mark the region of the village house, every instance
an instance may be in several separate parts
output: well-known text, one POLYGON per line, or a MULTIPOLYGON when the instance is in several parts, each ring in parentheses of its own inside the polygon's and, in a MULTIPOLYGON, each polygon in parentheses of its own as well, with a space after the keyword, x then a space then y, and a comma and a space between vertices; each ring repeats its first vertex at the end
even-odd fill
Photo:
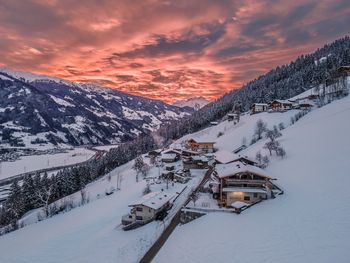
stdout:
POLYGON ((229 113, 227 114, 228 120, 229 121, 234 121, 239 122, 239 114, 235 113, 229 113))
POLYGON ((241 201, 250 204, 266 199, 273 198, 275 194, 280 193, 280 190, 272 182, 273 179, 262 169, 248 164, 244 164, 240 162, 235 162, 233 163, 216 165, 215 171, 215 175, 219 183, 214 192, 213 190, 213 197, 219 200, 219 205, 225 207, 231 207, 232 204, 237 201, 241 201))
POLYGON ((256 166, 257 164, 255 161, 246 156, 242 156, 225 150, 221 150, 214 153, 215 164, 226 164, 236 162, 242 162, 243 164, 247 164, 256 166))
POLYGON ((193 156, 185 159, 183 159, 183 168, 184 170, 197 169, 203 169, 208 168, 208 163, 209 161, 207 157, 203 156, 193 156))
POLYGON ((124 226, 129 225, 133 223, 137 223, 141 225, 145 224, 155 219, 162 213, 171 208, 171 200, 173 196, 167 193, 162 191, 163 192, 152 192, 142 197, 141 199, 134 203, 128 206, 132 208, 129 214, 122 216, 122 223, 124 226))
POLYGON ((199 152, 190 150, 188 149, 183 149, 182 152, 182 157, 188 157, 195 156, 199 155, 199 152))
POLYGON ((283 100, 275 100, 270 103, 270 107, 272 111, 283 111, 292 109, 293 105, 293 103, 289 101, 283 100))
POLYGON ((178 156, 176 154, 172 154, 168 153, 170 154, 162 154, 161 157, 161 161, 164 163, 171 163, 175 162, 179 160, 178 156))
POLYGON ((306 110, 310 110, 313 106, 312 104, 305 102, 304 102, 297 104, 297 108, 296 106, 297 109, 306 110))
POLYGON ((267 111, 268 109, 268 104, 264 103, 254 103, 253 105, 252 103, 251 110, 251 114, 254 114, 267 111))
POLYGON ((149 152, 148 153, 148 157, 152 158, 156 158, 156 157, 161 155, 162 150, 160 149, 156 150, 153 150, 149 152))
POLYGON ((210 153, 214 152, 214 146, 215 142, 200 140, 196 140, 192 138, 193 139, 189 139, 186 143, 188 148, 193 151, 196 151, 204 153, 210 153))

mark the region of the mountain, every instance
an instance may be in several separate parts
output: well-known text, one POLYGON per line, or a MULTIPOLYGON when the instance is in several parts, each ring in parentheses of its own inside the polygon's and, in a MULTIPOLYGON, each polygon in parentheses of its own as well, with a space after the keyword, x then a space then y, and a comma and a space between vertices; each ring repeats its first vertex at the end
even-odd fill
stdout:
POLYGON ((350 65, 350 37, 346 36, 324 46, 309 54, 299 56, 296 60, 284 65, 279 66, 262 75, 246 84, 237 90, 233 90, 217 100, 205 106, 191 115, 172 124, 172 127, 166 127, 160 131, 161 136, 167 141, 171 141, 188 133, 192 133, 210 125, 210 122, 218 120, 222 118, 233 109, 243 112, 248 110, 252 104, 262 102, 266 103, 276 99, 285 99, 293 97, 313 87, 317 87, 325 82, 332 72, 341 66, 350 65), (319 64, 314 62, 319 60, 319 64))
POLYGON ((63 144, 72 145, 107 144, 122 142, 135 138, 138 134, 149 133, 164 124, 183 117, 191 113, 190 109, 168 105, 162 102, 131 95, 115 90, 101 87, 90 84, 76 84, 59 79, 28 73, 16 72, 2 69, 0 73, 0 138, 3 146, 23 146, 30 147, 42 145, 44 147, 63 144))
POLYGON ((200 96, 201 97, 198 97, 190 98, 186 100, 181 100, 177 101, 172 105, 183 108, 184 107, 188 107, 192 108, 196 110, 198 110, 209 103, 209 101, 204 98, 200 96))

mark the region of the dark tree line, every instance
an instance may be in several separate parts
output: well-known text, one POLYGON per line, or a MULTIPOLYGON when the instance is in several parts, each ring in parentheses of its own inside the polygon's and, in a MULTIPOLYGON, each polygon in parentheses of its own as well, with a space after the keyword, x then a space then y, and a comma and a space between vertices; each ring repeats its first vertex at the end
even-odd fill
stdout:
POLYGON ((163 137, 166 142, 171 142, 171 140, 181 137, 185 134, 195 132, 205 127, 209 126, 210 122, 220 119, 233 109, 242 111, 247 111, 253 103, 266 103, 276 99, 285 99, 290 98, 320 84, 324 84, 334 70, 343 65, 350 65, 350 38, 347 36, 326 45, 311 54, 299 56, 296 60, 288 64, 280 66, 259 77, 243 86, 241 89, 229 92, 221 98, 207 105, 192 115, 178 121, 174 122, 169 126, 164 127, 159 130, 159 134, 163 137))
POLYGON ((27 212, 36 208, 43 207, 44 211, 46 217, 64 210, 64 207, 57 207, 51 208, 50 204, 62 198, 70 195, 83 189, 86 185, 111 171, 117 167, 128 162, 141 154, 152 150, 155 146, 153 138, 148 136, 144 136, 133 141, 122 144, 117 148, 113 148, 99 160, 92 160, 85 164, 66 169, 60 170, 57 174, 50 177, 46 174, 42 175, 38 174, 34 176, 29 176, 24 178, 21 184, 17 181, 12 184, 8 198, 0 209, 0 227, 9 225, 9 230, 17 229, 17 221, 27 212))

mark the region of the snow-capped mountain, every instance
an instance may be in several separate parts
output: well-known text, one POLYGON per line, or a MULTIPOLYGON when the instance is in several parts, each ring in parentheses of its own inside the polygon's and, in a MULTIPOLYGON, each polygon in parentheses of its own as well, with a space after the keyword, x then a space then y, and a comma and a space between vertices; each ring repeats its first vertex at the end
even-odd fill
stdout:
POLYGON ((192 112, 188 109, 168 105, 160 101, 148 99, 127 94, 119 91, 96 86, 91 84, 75 84, 56 78, 52 78, 28 73, 16 72, 8 70, 0 70, 0 137, 2 145, 23 146, 30 147, 41 144, 52 145, 62 144, 75 145, 98 144, 106 144, 122 142, 133 138, 139 134, 149 132, 159 128, 162 124, 182 117, 192 112))
POLYGON ((172 105, 183 108, 185 107, 188 107, 192 108, 196 110, 198 110, 203 107, 209 103, 210 102, 203 97, 193 97, 195 98, 190 98, 186 100, 181 100, 177 101, 172 105))

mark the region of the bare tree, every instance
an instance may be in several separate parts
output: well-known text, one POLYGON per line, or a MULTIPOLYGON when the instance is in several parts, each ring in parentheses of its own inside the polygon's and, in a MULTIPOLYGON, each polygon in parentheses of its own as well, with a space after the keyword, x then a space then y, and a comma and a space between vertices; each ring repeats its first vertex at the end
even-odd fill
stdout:
POLYGON ((44 207, 44 211, 46 218, 49 214, 49 210, 48 208, 50 199, 51 199, 53 193, 53 189, 52 185, 43 185, 41 189, 40 189, 36 192, 36 196, 38 203, 39 204, 44 207))
POLYGON ((255 158, 259 164, 260 166, 262 163, 262 159, 263 157, 260 151, 259 150, 256 154, 256 157, 255 158))
POLYGON ((123 175, 121 173, 117 173, 117 190, 121 190, 121 184, 123 179, 123 175))
POLYGON ((282 158, 284 158, 286 156, 286 152, 283 147, 278 147, 276 150, 276 154, 282 158))
POLYGON ((262 135, 266 130, 266 123, 264 122, 260 119, 259 119, 256 124, 255 129, 255 135, 257 136, 257 140, 258 140, 262 139, 262 135))
POLYGON ((279 128, 279 130, 284 130, 285 128, 284 123, 282 122, 280 122, 278 126, 279 128))
POLYGON ((266 168, 268 165, 270 161, 269 160, 268 156, 265 155, 262 159, 263 164, 263 168, 266 168))

